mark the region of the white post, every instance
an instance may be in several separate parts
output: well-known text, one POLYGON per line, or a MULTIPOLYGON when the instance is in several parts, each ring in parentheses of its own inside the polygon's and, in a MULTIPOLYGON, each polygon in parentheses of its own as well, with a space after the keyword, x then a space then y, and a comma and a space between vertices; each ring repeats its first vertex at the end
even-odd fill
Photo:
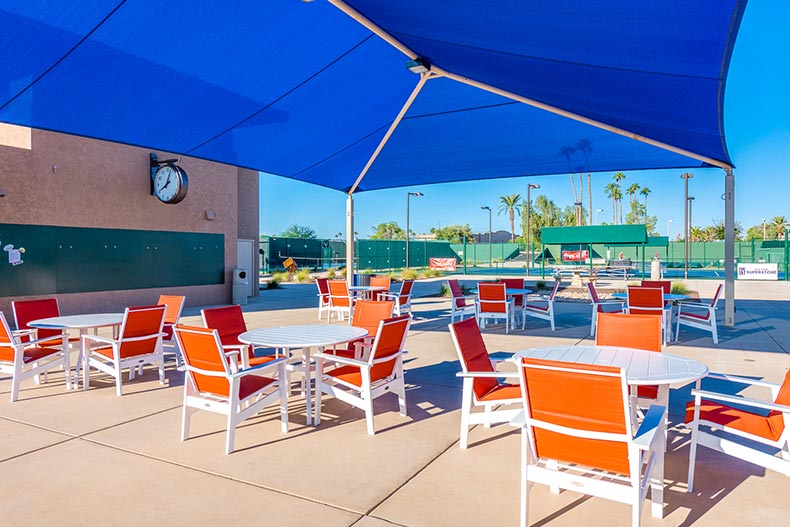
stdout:
POLYGON ((734 174, 732 168, 725 168, 725 175, 725 284, 725 326, 733 327, 735 324, 734 318, 735 308, 735 250, 734 246, 735 238, 735 234, 734 230, 735 224, 734 190, 734 174))
POLYGON ((355 250, 354 227, 354 211, 353 196, 350 192, 347 196, 346 211, 346 230, 347 234, 346 239, 346 280, 350 288, 353 285, 353 281, 355 268, 354 261, 355 250))

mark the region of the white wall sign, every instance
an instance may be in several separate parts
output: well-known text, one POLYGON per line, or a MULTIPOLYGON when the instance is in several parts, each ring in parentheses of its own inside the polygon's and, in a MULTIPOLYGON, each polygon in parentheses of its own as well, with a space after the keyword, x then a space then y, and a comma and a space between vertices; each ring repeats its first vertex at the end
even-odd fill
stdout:
POLYGON ((739 263, 737 266, 737 278, 740 280, 778 280, 778 263, 739 263))

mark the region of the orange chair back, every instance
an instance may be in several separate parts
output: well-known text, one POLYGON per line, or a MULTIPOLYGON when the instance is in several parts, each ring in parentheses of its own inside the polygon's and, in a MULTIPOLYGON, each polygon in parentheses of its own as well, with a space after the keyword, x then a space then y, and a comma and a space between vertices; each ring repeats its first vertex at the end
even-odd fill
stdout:
POLYGON ((655 288, 661 288, 664 294, 671 294, 671 281, 656 281, 644 280, 640 283, 642 287, 655 288))
MULTIPOLYGON (((17 342, 16 341, 6 320, 4 313, 0 310, 0 344, 5 344, 9 343, 13 344, 17 342)), ((13 358, 13 350, 11 350, 11 354, 13 358)))
POLYGON ((413 288, 414 280, 404 280, 401 285, 401 287, 398 300, 400 305, 404 305, 409 302, 412 289, 413 288))
POLYGON ((328 283, 331 301, 333 306, 342 307, 349 307, 350 305, 349 292, 347 283, 343 280, 329 280, 328 283))
POLYGON ((467 306, 462 289, 458 280, 456 279, 452 279, 448 281, 448 285, 451 291, 451 292, 455 306, 459 308, 467 306))
POLYGON ((317 278, 316 283, 321 299, 321 303, 325 304, 329 302, 329 288, 327 283, 329 279, 325 278, 317 278))
POLYGON ((142 306, 126 308, 120 331, 120 339, 127 339, 143 337, 151 335, 150 338, 128 342, 121 342, 119 357, 124 358, 152 353, 156 350, 156 346, 159 336, 155 334, 161 333, 164 320, 165 306, 142 306))
POLYGON ((372 275, 370 278, 370 286, 375 287, 383 287, 389 290, 391 283, 391 277, 384 275, 372 275))
MULTIPOLYGON (((463 372, 491 372, 495 371, 490 359, 478 325, 475 319, 468 319, 463 321, 449 325, 462 368, 463 372)), ((473 383, 473 390, 475 395, 478 399, 498 386, 497 378, 474 378, 473 383)))
MULTIPOLYGON (((29 326, 28 323, 38 319, 54 317, 60 316, 59 306, 56 298, 41 299, 22 301, 12 301, 12 308, 17 329, 36 329, 29 326)), ((39 339, 53 337, 61 337, 63 333, 59 329, 38 329, 37 334, 39 339)), ((26 342, 32 340, 31 336, 25 335, 20 338, 20 342, 26 342)))
POLYGON ((581 438, 572 434, 549 430, 540 423, 531 422, 535 450, 538 458, 578 464, 603 470, 626 474, 630 473, 626 435, 630 430, 627 403, 627 388, 622 370, 618 368, 533 359, 522 359, 520 371, 523 401, 526 414, 530 419, 553 425, 584 431, 624 434, 623 442, 597 439, 581 438))
POLYGON ((381 320, 389 319, 392 315, 393 301, 381 301, 359 300, 356 304, 351 325, 360 328, 367 330, 370 336, 375 336, 380 324, 381 320))
POLYGON ((182 325, 177 325, 175 331, 185 364, 188 366, 187 373, 198 391, 225 397, 229 396, 230 383, 226 377, 205 375, 188 369, 193 368, 205 371, 229 374, 230 370, 229 366, 222 350, 219 333, 214 329, 182 325))
MULTIPOLYGON (((505 278, 501 280, 505 284, 507 289, 524 289, 524 280, 519 278, 505 278)), ((524 295, 512 295, 515 305, 520 306, 523 304, 524 295)))
POLYGON ((239 345, 238 336, 247 330, 241 307, 237 305, 203 309, 201 312, 204 324, 208 328, 216 329, 219 334, 221 345, 239 345))
POLYGON ((504 283, 489 283, 479 282, 478 287, 479 307, 481 312, 494 313, 506 313, 506 287, 504 283))
POLYGON ((178 323, 180 317, 185 303, 185 296, 167 295, 160 295, 157 305, 163 305, 166 307, 164 321, 166 323, 174 324, 178 323))
POLYGON ((596 335, 596 346, 618 346, 658 352, 661 352, 663 340, 661 314, 645 314, 601 313, 598 317, 598 323, 596 335))
POLYGON ((389 377, 392 373, 405 342, 411 320, 411 316, 407 314, 382 320, 377 331, 372 351, 368 359, 371 365, 371 382, 389 377))
POLYGON ((664 306, 663 293, 663 289, 659 288, 650 288, 635 286, 629 286, 627 292, 627 302, 629 313, 634 314, 652 314, 661 313, 664 306))

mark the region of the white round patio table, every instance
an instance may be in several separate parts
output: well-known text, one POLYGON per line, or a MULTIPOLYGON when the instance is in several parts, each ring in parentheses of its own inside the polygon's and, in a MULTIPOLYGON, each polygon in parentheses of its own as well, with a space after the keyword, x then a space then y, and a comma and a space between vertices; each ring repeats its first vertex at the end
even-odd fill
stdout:
MULTIPOLYGON (((582 364, 617 367, 624 369, 628 385, 658 385, 657 404, 668 408, 669 388, 671 384, 692 382, 707 375, 709 371, 705 365, 695 360, 679 357, 664 353, 610 346, 553 346, 522 350, 513 354, 514 360, 521 358, 540 359, 582 364)), ((655 478, 659 481, 664 481, 663 453, 656 469, 655 478)), ((663 504, 663 486, 656 498, 656 504, 663 504)), ((663 517, 663 506, 653 511, 654 517, 663 517)))
POLYGON ((305 370, 306 421, 308 425, 313 424, 311 387, 312 379, 311 353, 314 348, 321 350, 325 348, 359 339, 368 335, 368 331, 364 329, 346 325, 312 324, 303 325, 281 326, 250 330, 239 335, 238 340, 243 343, 261 347, 267 347, 290 350, 297 349, 302 349, 302 359, 305 370))
POLYGON ((353 286, 349 287, 349 292, 355 293, 356 296, 360 296, 366 298, 370 298, 374 292, 375 293, 389 291, 388 288, 381 286, 353 286))
MULTIPOLYGON (((64 368, 67 372, 67 389, 71 388, 72 384, 70 372, 70 358, 68 352, 69 337, 68 330, 73 329, 79 330, 80 342, 82 343, 81 337, 90 329, 96 330, 103 327, 116 327, 122 325, 124 313, 101 313, 96 314, 66 315, 35 320, 28 323, 30 327, 41 329, 54 329, 62 331, 62 344, 64 352, 64 368)), ((84 355, 84 351, 81 343, 79 357, 77 363, 74 384, 78 384, 80 369, 84 355)))

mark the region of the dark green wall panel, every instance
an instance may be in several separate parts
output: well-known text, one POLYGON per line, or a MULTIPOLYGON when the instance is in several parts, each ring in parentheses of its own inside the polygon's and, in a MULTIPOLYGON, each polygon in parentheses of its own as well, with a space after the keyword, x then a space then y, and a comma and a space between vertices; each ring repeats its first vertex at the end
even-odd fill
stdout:
POLYGON ((0 242, 25 248, 24 264, 12 267, 5 252, 0 267, 0 296, 40 295, 45 294, 216 284, 224 284, 224 235, 176 232, 0 224, 0 242))

